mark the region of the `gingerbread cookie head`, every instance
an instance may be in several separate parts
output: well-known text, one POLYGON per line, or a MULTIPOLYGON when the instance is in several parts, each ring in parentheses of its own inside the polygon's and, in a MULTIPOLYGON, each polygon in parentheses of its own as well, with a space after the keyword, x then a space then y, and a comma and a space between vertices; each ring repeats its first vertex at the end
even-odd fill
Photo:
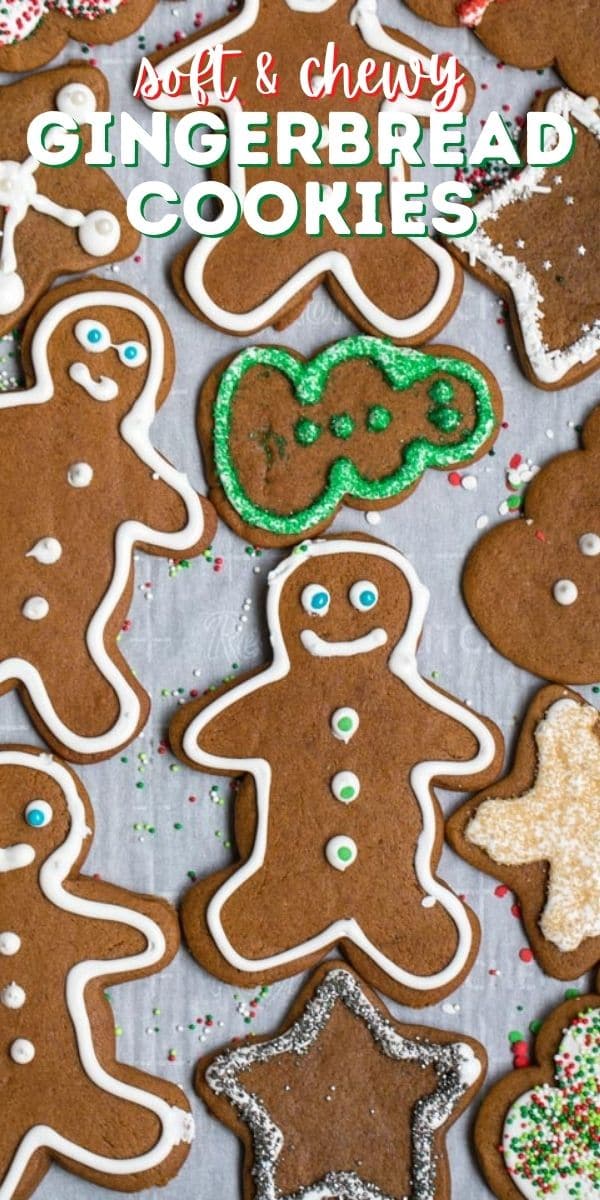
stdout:
POLYGON ((37 762, 37 755, 25 750, 0 753, 0 792, 2 799, 0 810, 0 874, 3 878, 10 872, 17 872, 20 886, 24 883, 23 874, 27 874, 30 886, 37 887, 37 879, 42 871, 49 880, 53 876, 62 881, 76 862, 81 863, 93 831, 93 816, 89 802, 76 788, 63 789, 56 780, 42 772, 35 776, 30 768, 37 762))
POLYGON ((592 683, 600 679, 600 647, 597 634, 600 611, 600 406, 589 417, 582 435, 583 449, 559 455, 537 474, 527 490, 523 517, 495 528, 479 542, 468 559, 463 579, 464 595, 470 611, 483 633, 502 654, 525 669, 552 681, 568 683, 592 683))
POLYGON ((0 71, 28 71, 45 64, 55 57, 70 38, 85 43, 91 41, 95 44, 110 44, 128 36, 140 26, 154 6, 156 0, 7 0, 0 15, 0 71))
POLYGON ((13 516, 9 537, 0 540, 0 564, 7 581, 0 603, 0 692, 18 683, 34 719, 53 748, 68 758, 106 757, 128 741, 144 723, 149 700, 118 654, 116 640, 130 596, 133 545, 167 556, 191 556, 209 544, 215 526, 212 511, 193 490, 186 476, 177 471, 152 445, 149 428, 170 384, 174 362, 170 333, 160 314, 144 297, 126 287, 95 280, 69 284, 48 294, 31 317, 23 338, 23 360, 30 387, 2 396, 0 417, 6 456, 3 484, 13 516), (62 671, 63 655, 69 656, 70 678, 62 671))
MULTIPOLYGON (((0 96, 0 217, 3 221, 0 248, 0 333, 12 329, 29 310, 44 290, 58 274, 83 271, 100 264, 123 259, 135 250, 140 237, 128 222, 124 198, 107 174, 86 164, 85 156, 90 144, 89 125, 97 111, 109 108, 108 88, 103 73, 84 63, 74 63, 3 87, 0 96), (80 149, 71 162, 59 167, 41 163, 29 149, 28 132, 31 121, 48 110, 75 120, 80 128, 80 149)), ((44 134, 45 149, 55 152, 61 136, 51 124, 44 134)))
POLYGON ((384 668, 396 648, 409 644, 416 648, 429 595, 406 560, 378 541, 362 538, 348 539, 350 547, 356 541, 357 553, 340 554, 336 540, 301 544, 298 551, 273 572, 268 602, 268 618, 271 629, 279 627, 282 646, 293 667, 311 674, 314 659, 329 660, 334 668, 337 659, 351 657, 368 671, 384 668))
MULTIPOLYGON (((170 331, 158 310, 142 296, 93 278, 48 294, 36 309, 36 323, 28 325, 22 347, 25 365, 35 374, 39 402, 58 401, 64 407, 82 406, 82 420, 91 413, 106 420, 107 429, 120 430, 126 440, 135 440, 135 428, 152 419, 167 394, 172 377, 174 356, 170 331)), ((29 392, 29 404, 35 401, 29 392)))

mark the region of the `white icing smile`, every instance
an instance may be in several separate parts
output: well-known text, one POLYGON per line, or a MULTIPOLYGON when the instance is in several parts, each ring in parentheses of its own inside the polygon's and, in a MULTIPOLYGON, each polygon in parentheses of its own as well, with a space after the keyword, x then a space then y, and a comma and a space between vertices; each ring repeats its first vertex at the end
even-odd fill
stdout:
POLYGON ((118 387, 117 382, 103 375, 97 380, 93 378, 86 364, 79 362, 74 362, 69 368, 69 377, 80 386, 95 400, 105 402, 115 399, 118 394, 118 387))
POLYGON ((346 641, 330 642, 322 638, 312 630, 305 629, 300 632, 300 639, 303 646, 311 655, 321 658, 330 657, 347 657, 370 652, 383 646, 388 641, 388 636, 383 628, 376 627, 366 634, 357 638, 346 641))
POLYGON ((19 843, 5 848, 0 848, 0 873, 5 873, 12 870, 25 868, 33 862, 35 858, 35 852, 32 846, 26 843, 19 843))

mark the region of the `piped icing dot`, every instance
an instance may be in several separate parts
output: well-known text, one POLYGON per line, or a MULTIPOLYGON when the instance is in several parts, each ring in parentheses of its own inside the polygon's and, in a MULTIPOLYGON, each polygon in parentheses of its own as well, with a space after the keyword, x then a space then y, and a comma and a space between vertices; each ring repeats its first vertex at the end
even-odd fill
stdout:
POLYGON ((19 1038, 11 1043, 9 1052, 12 1060, 19 1065, 25 1065, 31 1062, 35 1056, 35 1048, 32 1042, 24 1038, 19 1038))
POLYGON ((5 931, 0 934, 0 954, 4 956, 13 956, 20 950, 21 944, 21 939, 17 934, 11 931, 5 931))
POLYGON ((335 798, 339 801, 345 804, 350 804, 357 798, 360 792, 360 782, 358 777, 354 772, 348 771, 342 771, 335 774, 331 781, 331 790, 335 798))
POLYGON ((105 210, 95 210, 88 214, 78 227, 77 233, 79 242, 86 253, 94 257, 100 257, 112 253, 118 244, 121 232, 119 222, 113 214, 105 210))
POLYGON ((27 553, 25 557, 30 557, 44 565, 51 565, 57 562, 60 558, 62 554, 62 547, 60 542, 55 537, 43 537, 37 541, 27 553))
POLYGON ((374 608, 377 603, 379 596, 377 585, 367 580, 359 580, 352 585, 349 591, 349 598, 352 605, 358 612, 366 612, 374 608))
POLYGON ((56 108, 61 112, 74 117, 80 122, 85 122, 96 110, 96 98, 94 92, 86 84, 76 82, 66 85, 58 91, 55 98, 56 108))
POLYGON ((384 432, 389 426, 392 420, 392 413, 385 406, 379 405, 373 405, 368 411, 366 421, 367 429, 371 432, 384 432))
POLYGON ((307 613, 312 616, 325 616, 329 609, 331 598, 329 591, 324 586, 317 584, 309 584, 303 590, 301 594, 301 600, 302 606, 307 613))
POLYGON ((47 616, 49 611, 49 603, 43 596, 30 596, 24 603, 21 610, 24 617, 29 620, 36 621, 41 620, 47 616))
POLYGON ((13 981, 5 986, 0 990, 0 1003, 5 1007, 11 1009, 20 1009, 24 1005, 26 998, 26 994, 23 988, 13 981))
POLYGON ((24 814, 26 823, 32 828, 43 828, 51 822, 53 814, 51 806, 45 801, 41 799, 33 799, 27 806, 24 814))
POLYGON ((334 735, 337 739, 347 744, 356 732, 359 726, 359 717, 357 711, 350 707, 342 707, 335 710, 331 718, 331 728, 334 735))
POLYGON ((294 427, 294 437, 297 443, 302 446, 309 446, 315 443, 321 435, 322 429, 321 425, 307 418, 300 418, 296 423, 294 427))
POLYGON ((342 440, 347 440, 353 434, 355 427, 355 421, 349 413, 342 413, 331 416, 329 423, 329 429, 333 436, 342 440))
POLYGON ((428 396, 435 405, 447 405, 452 403, 454 399, 454 387, 448 380, 438 379, 432 383, 428 391, 428 396))
POLYGON ((145 363, 147 356, 147 352, 146 348, 142 343, 135 341, 131 341, 120 344, 116 347, 117 353, 120 360, 124 365, 131 367, 136 367, 145 363))
POLYGON ((554 583, 552 590, 553 596, 557 603, 563 606, 570 606, 578 599, 578 589, 576 585, 572 580, 566 579, 560 579, 554 583))
POLYGON ((330 839, 325 848, 325 852, 327 860, 331 866, 340 871, 345 871, 355 862, 358 854, 358 850, 356 844, 352 838, 343 835, 339 835, 330 839))
POLYGON ((68 482, 72 487, 79 488, 83 488, 89 486, 93 478, 94 473, 92 468, 87 462, 75 462, 69 467, 67 473, 67 478, 68 482))
POLYGON ((594 557, 600 554, 600 535, 592 532, 584 533, 579 539, 578 545, 582 554, 588 557, 594 557))

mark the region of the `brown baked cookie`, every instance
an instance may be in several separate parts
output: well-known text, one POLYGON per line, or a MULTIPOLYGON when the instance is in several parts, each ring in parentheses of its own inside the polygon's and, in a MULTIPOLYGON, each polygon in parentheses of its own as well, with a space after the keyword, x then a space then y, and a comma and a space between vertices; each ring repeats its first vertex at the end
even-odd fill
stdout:
POLYGON ((92 840, 94 824, 92 806, 79 780, 63 763, 37 750, 17 746, 0 748, 0 1090, 3 1098, 0 1126, 0 1193, 4 1200, 27 1200, 54 1161, 88 1181, 126 1191, 160 1186, 174 1176, 185 1159, 194 1129, 188 1102, 179 1087, 116 1061, 114 1017, 104 994, 106 987, 154 973, 169 963, 179 946, 176 913, 166 901, 130 892, 80 872, 92 840))
POLYGON ((563 979, 577 979, 600 961, 600 716, 595 708, 564 688, 554 685, 538 691, 524 719, 512 770, 501 780, 463 805, 446 824, 447 837, 454 849, 470 863, 501 880, 516 893, 528 936, 539 964, 547 974, 563 979))
MULTIPOLYGON (((90 143, 86 121, 96 111, 110 108, 107 82, 102 72, 79 61, 0 87, 0 216, 3 224, 0 245, 0 335, 14 328, 58 275, 85 271, 106 263, 124 259, 136 249, 140 237, 127 220, 125 199, 108 174, 83 162, 90 143), (31 120, 50 109, 69 115, 81 122, 81 150, 73 162, 60 168, 42 165, 28 152, 27 133, 31 120)), ((52 131, 46 134, 46 146, 51 147, 52 131)))
MULTIPOLYGON (((297 318, 317 286, 325 281, 335 301, 363 330, 383 334, 402 344, 418 344, 435 335, 449 319, 460 297, 463 277, 444 249, 429 237, 391 236, 390 227, 388 170, 372 160, 356 167, 330 166, 323 140, 319 142, 322 165, 308 165, 296 154, 291 166, 277 165, 272 154, 270 165, 230 169, 229 183, 241 201, 254 184, 278 182, 304 200, 306 184, 316 179, 325 188, 347 184, 351 192, 342 217, 353 232, 362 215, 357 183, 382 181, 380 220, 388 231, 385 236, 350 236, 333 230, 327 221, 319 237, 307 234, 303 216, 293 231, 283 236, 266 236, 253 230, 243 218, 233 231, 221 237, 203 237, 176 260, 172 276, 180 298, 196 316, 232 334, 246 335, 272 325, 280 329, 297 318)), ((269 113, 271 128, 275 130, 279 111, 308 110, 325 127, 332 111, 360 112, 376 132, 382 93, 345 99, 340 91, 333 97, 310 101, 300 87, 299 72, 303 60, 323 54, 328 43, 336 42, 338 61, 349 64, 354 84, 359 64, 368 56, 379 75, 385 62, 405 66, 419 54, 430 65, 430 52, 398 30, 381 27, 371 0, 319 0, 308 5, 291 0, 249 0, 230 22, 221 23, 152 58, 163 81, 175 70, 189 71, 191 59, 217 43, 244 54, 226 68, 227 84, 233 74, 240 81, 236 101, 225 108, 228 122, 239 106, 256 109, 256 56, 268 49, 275 55, 279 82, 279 95, 260 95, 260 110, 269 113)), ((185 78, 180 95, 145 101, 176 116, 195 107, 185 78)), ((398 112, 410 111, 425 121, 430 110, 431 84, 427 79, 417 100, 403 99, 397 101, 398 112)), ((467 111, 474 97, 474 83, 461 66, 465 78, 454 106, 467 111)), ((260 210, 266 220, 280 216, 281 201, 267 198, 260 210)), ((400 162, 390 173, 395 180, 409 177, 400 162)), ((218 167, 214 175, 222 181, 224 167, 218 167)), ((416 83, 409 65, 410 87, 416 83)))
POLYGON ((488 1184, 499 1200, 546 1200, 547 1196, 583 1200, 595 1200, 600 1190, 600 1156, 598 1152, 598 1116, 600 1064, 600 995, 592 994, 567 1000, 550 1014, 537 1037, 535 1051, 538 1066, 512 1071, 492 1088, 481 1107, 475 1126, 475 1142, 479 1161, 488 1184))
POLYGON ((115 644, 129 604, 133 579, 132 554, 135 545, 156 554, 187 557, 209 544, 216 526, 212 507, 194 492, 188 480, 152 446, 148 428, 169 390, 175 363, 169 329, 157 309, 133 289, 93 278, 65 285, 48 294, 37 306, 25 329, 22 347, 27 387, 0 395, 3 458, 2 481, 4 535, 0 542, 0 693, 18 686, 35 725, 52 747, 74 761, 93 761, 110 756, 131 740, 147 720, 149 700, 115 644))
POLYGON ((439 25, 448 26, 464 25, 473 29, 489 51, 502 61, 517 67, 536 69, 554 66, 569 86, 578 92, 587 95, 598 95, 600 91, 600 30, 596 0, 404 0, 409 8, 419 15, 439 25))
MULTIPOLYGON (((466 269, 493 289, 507 302, 518 353, 525 372, 536 386, 550 390, 570 386, 597 370, 600 360, 600 248, 593 232, 596 226, 600 169, 600 123, 597 100, 586 101, 565 90, 541 94, 533 108, 566 117, 577 134, 574 152, 568 160, 553 168, 526 166, 481 199, 473 207, 478 221, 473 233, 447 244, 466 269)), ((553 135, 547 131, 545 137, 548 145, 553 135)))
POLYGON ((397 1000, 417 1006, 432 1004, 454 989, 470 970, 477 950, 478 932, 474 915, 435 873, 443 842, 443 824, 433 785, 466 791, 496 775, 503 746, 499 732, 469 708, 424 680, 417 668, 416 653, 429 596, 406 557, 376 539, 349 536, 303 543, 270 575, 267 614, 273 658, 268 667, 179 709, 170 728, 173 748, 187 764, 210 773, 244 777, 236 795, 235 834, 240 861, 194 885, 182 902, 183 929, 192 954, 214 975, 245 987, 288 977, 320 961, 337 944, 369 982, 397 1000))
POLYGON ((139 28, 154 7, 156 0, 4 0, 0 14, 0 71, 25 72, 46 64, 59 53, 69 38, 82 43, 111 44, 128 36, 139 28))
POLYGON ((244 1200, 269 1200, 276 1195, 284 1200, 305 1195, 343 1199, 370 1197, 379 1200, 446 1200, 450 1195, 450 1173, 445 1144, 446 1131, 471 1101, 485 1076, 486 1058, 482 1045, 469 1038, 416 1025, 404 1025, 394 1021, 380 999, 345 964, 329 961, 317 970, 296 1000, 283 1028, 273 1036, 247 1038, 199 1062, 195 1087, 211 1112, 240 1138, 244 1147, 243 1188, 244 1200))
POLYGON ((452 347, 432 346, 426 354, 361 334, 333 343, 308 361, 294 351, 272 346, 253 346, 217 365, 202 388, 197 422, 211 500, 233 530, 251 542, 266 546, 285 546, 326 529, 343 503, 359 509, 385 508, 398 503, 412 492, 427 469, 449 470, 480 458, 494 442, 501 421, 501 394, 496 380, 477 359, 452 347))
POLYGON ((496 649, 511 661, 546 679, 566 683, 592 683, 600 679, 600 645, 597 634, 600 615, 600 406, 590 414, 582 432, 583 449, 562 453, 543 467, 526 488, 523 517, 502 523, 483 536, 468 557, 463 577, 463 593, 473 618, 496 649))

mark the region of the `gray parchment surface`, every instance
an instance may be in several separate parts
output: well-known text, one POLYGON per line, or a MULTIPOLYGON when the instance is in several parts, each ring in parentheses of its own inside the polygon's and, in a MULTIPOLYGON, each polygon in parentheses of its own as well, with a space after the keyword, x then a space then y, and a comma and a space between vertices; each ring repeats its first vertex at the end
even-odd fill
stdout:
MULTIPOLYGON (((162 894, 176 903, 189 883, 188 871, 203 875, 229 862, 230 805, 225 781, 219 781, 223 806, 210 799, 211 779, 180 766, 158 747, 179 699, 220 680, 236 662, 243 671, 265 661, 267 651, 263 614, 267 571, 281 555, 248 556, 244 544, 220 524, 214 550, 225 561, 219 574, 202 558, 170 578, 166 561, 138 555, 131 630, 123 635, 122 647, 153 699, 152 716, 143 734, 121 758, 80 770, 95 807, 97 830, 87 869, 134 890, 162 894)), ((476 520, 486 514, 491 525, 503 519, 497 509, 507 494, 504 472, 515 452, 539 465, 579 443, 576 429, 599 397, 594 378, 574 388, 549 394, 530 386, 517 366, 508 328, 498 323, 499 304, 490 291, 467 277, 461 305, 440 339, 478 354, 496 374, 503 391, 508 427, 500 433, 495 452, 466 472, 476 478, 475 490, 450 487, 446 475, 431 473, 406 503, 384 513, 376 530, 367 525, 364 514, 343 510, 332 529, 374 532, 408 554, 432 594, 420 655, 421 671, 498 722, 510 749, 521 717, 539 682, 495 654, 472 623, 461 599, 459 581, 464 558, 478 536, 476 520)), ((205 974, 183 949, 168 970, 154 978, 112 990, 120 1058, 179 1082, 193 1101, 198 1136, 183 1170, 167 1191, 170 1200, 235 1200, 240 1194, 238 1142, 207 1115, 189 1084, 197 1056, 237 1035, 274 1031, 301 985, 298 977, 275 986, 261 1001, 251 1025, 244 1023, 253 991, 238 993, 205 974), (209 1014, 215 1019, 209 1030, 196 1020, 209 1014)), ((443 1004, 422 1012, 419 1021, 477 1036, 489 1050, 491 1079, 511 1068, 507 1032, 527 1029, 530 1020, 544 1016, 563 998, 565 987, 519 959, 518 950, 528 944, 519 921, 511 913, 511 897, 494 897, 494 881, 474 871, 446 849, 439 874, 458 891, 465 893, 482 921, 483 935, 478 962, 464 985, 443 1004)), ((100 272, 140 288, 160 304, 175 336, 177 381, 154 426, 154 442, 202 489, 202 467, 193 428, 198 387, 219 357, 245 344, 196 322, 178 301, 169 284, 168 269, 175 252, 190 239, 184 228, 170 238, 142 241, 140 258, 100 272)), ((506 103, 509 120, 526 111, 537 89, 554 85, 556 76, 501 68, 469 32, 442 30, 417 19, 397 0, 381 0, 381 16, 433 48, 457 53, 481 86, 470 126, 473 141, 480 117, 506 103)), ((353 330, 322 289, 280 340, 308 354, 353 330)), ((131 79, 140 55, 138 34, 123 42, 91 52, 109 79, 112 111, 128 110, 148 126, 150 114, 131 97, 131 79)), ((483 1200, 488 1194, 469 1149, 471 1112, 450 1132, 449 1143, 455 1200, 483 1200)), ((184 0, 175 6, 160 2, 144 29, 148 52, 179 30, 191 33, 198 0, 184 0)), ((115 167, 114 175, 126 193, 142 179, 167 177, 181 193, 202 177, 198 170, 176 161, 165 171, 143 154, 138 170, 115 167)), ((38 739, 17 699, 9 695, 0 701, 0 741, 35 743, 38 739)), ((37 1192, 38 1200, 88 1200, 93 1188, 54 1166, 37 1192)), ((223 14, 224 4, 211 0, 203 11, 204 23, 223 14)), ((71 42, 57 62, 80 56, 80 48, 71 42)), ((415 1014, 390 1004, 393 1014, 415 1020, 415 1014)), ((443 794, 442 803, 449 813, 456 798, 443 794)), ((270 329, 260 339, 277 341, 270 329)))

